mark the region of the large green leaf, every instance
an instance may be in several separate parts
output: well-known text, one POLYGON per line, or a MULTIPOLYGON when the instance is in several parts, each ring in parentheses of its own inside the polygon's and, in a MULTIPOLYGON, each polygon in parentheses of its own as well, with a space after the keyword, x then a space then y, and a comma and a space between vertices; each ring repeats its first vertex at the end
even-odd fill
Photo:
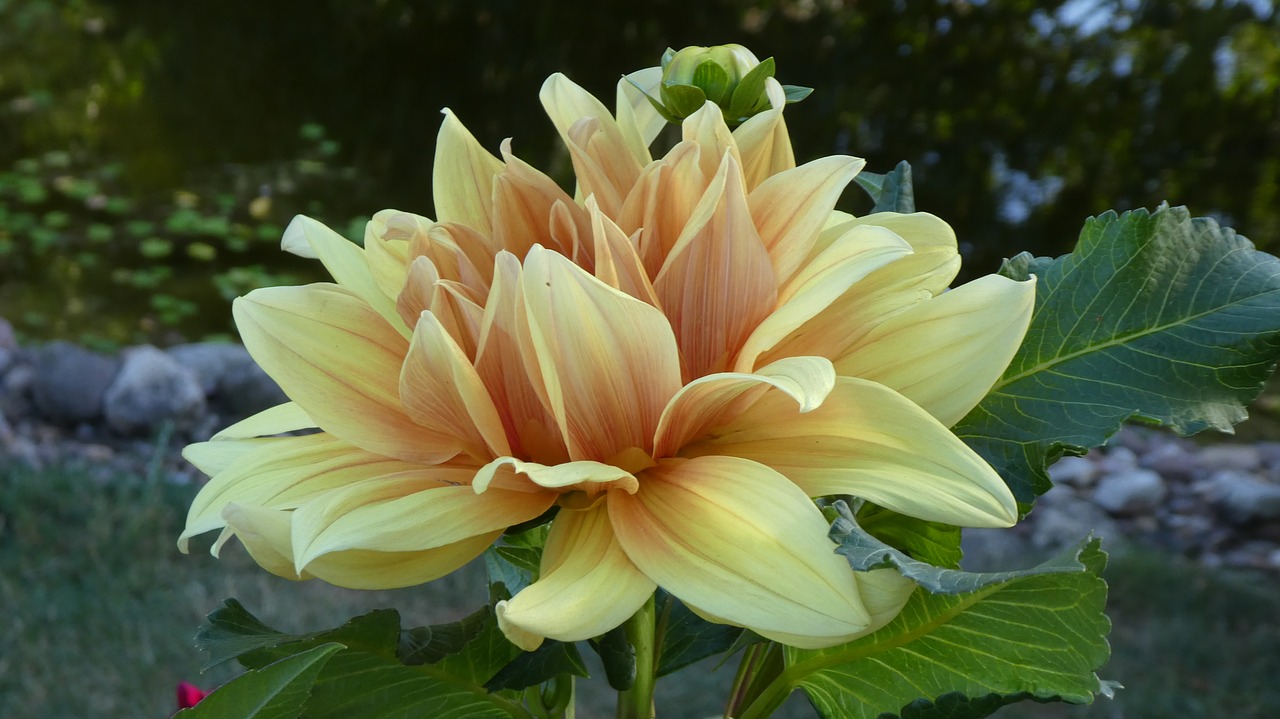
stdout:
POLYGON ((1251 242, 1207 218, 1191 218, 1186 208, 1162 208, 1153 213, 1138 209, 1119 216, 1112 212, 1087 220, 1075 252, 1054 260, 1021 255, 1007 262, 1001 273, 1016 279, 1037 278, 1036 306, 1026 338, 1008 369, 980 404, 955 426, 953 431, 994 466, 1024 505, 1051 487, 1045 468, 1065 453, 1078 454, 1101 444, 1129 418, 1160 424, 1186 435, 1210 428, 1226 431, 1247 416, 1244 405, 1257 396, 1280 355, 1280 259, 1255 250, 1251 242))
MULTIPOLYGON (((961 580, 953 570, 937 570, 941 575, 920 574, 924 566, 881 544, 879 559, 904 568, 924 581, 957 594, 934 594, 918 588, 899 615, 879 631, 852 642, 825 650, 786 649, 787 666, 766 698, 775 702, 795 688, 803 688, 822 716, 846 719, 977 719, 1004 705, 1024 698, 1089 703, 1098 694, 1109 694, 1114 686, 1097 678, 1095 670, 1107 661, 1109 649, 1106 639, 1110 624, 1104 613, 1107 587, 1099 576, 1106 560, 1093 539, 1071 553, 1029 571, 961 580)), ((877 541, 864 532, 849 530, 841 538, 853 544, 850 554, 871 557, 864 549, 877 541)))
POLYGON ((240 719, 296 719, 302 711, 320 672, 333 655, 344 649, 341 644, 327 643, 288 657, 257 670, 249 671, 215 690, 191 708, 180 711, 176 716, 185 719, 224 719, 231 716, 240 719))
POLYGON ((658 590, 656 608, 660 623, 660 636, 661 648, 656 675, 664 676, 700 660, 730 650, 744 632, 743 628, 722 624, 714 624, 700 617, 672 595, 662 590, 658 590))
MULTIPOLYGON (((353 716, 386 718, 426 716, 441 717, 490 717, 527 716, 525 710, 509 695, 491 693, 481 684, 487 677, 470 676, 456 670, 473 643, 484 637, 486 626, 457 651, 444 657, 438 664, 404 665, 398 655, 402 637, 398 614, 393 610, 378 610, 351 620, 336 629, 300 635, 288 635, 275 630, 256 619, 236 601, 230 600, 211 616, 199 636, 199 645, 222 659, 236 658, 253 672, 324 646, 344 647, 330 657, 315 679, 304 708, 308 719, 340 718, 353 716)), ((492 675, 510 656, 488 658, 488 675, 492 675)))

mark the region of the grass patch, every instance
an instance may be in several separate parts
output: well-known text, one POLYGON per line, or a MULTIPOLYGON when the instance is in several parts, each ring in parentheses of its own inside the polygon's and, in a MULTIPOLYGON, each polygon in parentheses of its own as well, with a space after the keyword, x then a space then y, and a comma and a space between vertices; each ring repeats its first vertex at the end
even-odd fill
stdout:
MULTIPOLYGON (((475 566, 423 587, 384 592, 345 591, 317 582, 293 583, 265 573, 235 547, 217 561, 207 555, 208 540, 182 556, 174 545, 195 487, 171 485, 153 476, 97 480, 83 467, 68 466, 39 472, 0 466, 0 607, 5 612, 4 651, 0 653, 0 708, 22 708, 21 715, 55 719, 84 717, 163 718, 173 713, 175 683, 185 679, 209 688, 232 677, 237 668, 225 665, 201 676, 203 657, 189 641, 205 615, 231 595, 268 623, 286 631, 309 631, 338 625, 350 617, 380 607, 397 607, 407 626, 458 619, 484 600, 482 573, 475 566)), ((1112 587, 1113 661, 1101 674, 1127 685, 1114 701, 1102 700, 1090 707, 1024 704, 1001 710, 998 717, 1148 719, 1178 716, 1280 717, 1280 651, 1280 577, 1217 572, 1156 553, 1115 558, 1107 574, 1112 587)), ((712 661, 659 684, 659 716, 706 718, 720 713, 734 663, 711 674, 712 661)), ((580 719, 611 716, 613 696, 600 678, 582 685, 580 719)), ((793 697, 779 717, 812 716, 801 697, 793 697)))

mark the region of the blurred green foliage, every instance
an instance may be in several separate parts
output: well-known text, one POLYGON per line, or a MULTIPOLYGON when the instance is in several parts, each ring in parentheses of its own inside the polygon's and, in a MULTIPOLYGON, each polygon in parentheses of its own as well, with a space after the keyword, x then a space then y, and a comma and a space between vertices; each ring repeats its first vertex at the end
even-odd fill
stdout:
MULTIPOLYGON (((512 135, 516 154, 568 183, 568 163, 538 105, 536 88, 552 72, 563 71, 610 104, 621 73, 654 64, 666 47, 736 41, 777 60, 779 80, 818 88, 811 98, 787 113, 799 160, 843 152, 868 158, 868 169, 884 173, 904 158, 913 164, 918 205, 953 224, 966 251, 966 277, 989 272, 1018 250, 1059 255, 1071 246, 1084 218, 1108 209, 1186 203, 1195 215, 1211 215, 1273 249, 1280 226, 1280 15, 1263 0, 1077 0, 933 1, 746 0, 567 3, 443 0, 318 1, 304 5, 233 0, 192 5, 131 0, 0 0, 0 315, 16 319, 25 335, 165 339, 168 321, 155 312, 149 287, 128 284, 158 266, 172 269, 162 291, 199 307, 175 328, 188 336, 228 330, 227 289, 322 278, 314 266, 278 252, 279 231, 296 211, 311 214, 358 239, 362 219, 387 206, 431 215, 431 156, 441 107, 451 107, 487 148, 512 135), (30 308, 45 318, 37 326, 21 319, 30 308)), ((849 193, 849 211, 867 210, 849 193)))

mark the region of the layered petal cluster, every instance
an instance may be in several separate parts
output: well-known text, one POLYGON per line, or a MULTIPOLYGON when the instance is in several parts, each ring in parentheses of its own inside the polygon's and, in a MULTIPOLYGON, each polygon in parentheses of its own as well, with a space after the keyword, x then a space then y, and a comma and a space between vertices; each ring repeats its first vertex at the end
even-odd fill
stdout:
POLYGON ((391 210, 373 216, 362 248, 302 216, 285 231, 284 249, 321 260, 335 282, 258 290, 235 302, 235 320, 249 352, 292 399, 186 449, 187 458, 212 477, 193 503, 180 544, 205 531, 222 530, 214 552, 234 535, 266 570, 294 579, 316 577, 346 587, 381 588, 419 584, 452 571, 483 552, 505 529, 554 513, 537 581, 497 608, 503 632, 521 647, 594 637, 622 623, 661 585, 702 615, 799 647, 824 647, 873 631, 895 616, 915 586, 890 569, 856 574, 835 551, 814 497, 851 494, 907 515, 965 526, 1009 526, 1016 520, 1016 502, 995 472, 948 430, 995 383, 1027 330, 1033 287, 993 276, 947 291, 959 265, 954 233, 933 215, 881 213, 859 219, 833 210, 838 197, 864 163, 839 155, 796 166, 782 114, 782 90, 770 80, 774 107, 730 132, 714 104, 686 119, 676 145, 656 160, 648 149, 662 124, 639 90, 658 80, 656 67, 620 82, 616 114, 562 75, 547 80, 540 98, 569 151, 578 183, 573 195, 513 154, 509 140, 493 156, 446 110, 433 165, 436 219, 391 210), (271 436, 311 427, 310 435, 271 436))

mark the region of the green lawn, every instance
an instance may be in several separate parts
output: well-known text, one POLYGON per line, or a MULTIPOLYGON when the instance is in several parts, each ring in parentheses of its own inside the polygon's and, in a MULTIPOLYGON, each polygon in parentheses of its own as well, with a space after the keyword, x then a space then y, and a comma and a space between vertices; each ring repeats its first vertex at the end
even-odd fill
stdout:
MULTIPOLYGON (((0 632, 0 715, 53 719, 89 717, 159 719, 172 713, 174 685, 184 679, 209 687, 231 677, 234 667, 221 667, 201 676, 202 657, 190 642, 204 615, 232 595, 265 621, 287 631, 302 631, 334 626, 349 617, 384 605, 398 608, 407 626, 455 619, 481 603, 484 592, 479 572, 469 569, 422 588, 384 592, 350 592, 314 582, 292 583, 259 571, 237 547, 216 561, 201 550, 182 556, 173 544, 194 489, 128 476, 107 484, 92 483, 73 468, 37 472, 0 467, 0 609, 5 617, 0 632)), ((1008 708, 997 716, 1083 718, 1280 717, 1280 607, 1280 578, 1210 572, 1154 554, 1116 559, 1107 575, 1112 584, 1113 662, 1102 674, 1128 686, 1116 699, 1089 708, 1029 705, 1008 708)), ((712 673, 708 664, 660 685, 659 717, 698 719, 717 714, 733 667, 712 673)), ((606 687, 593 681, 582 687, 580 717, 609 716, 611 696, 606 687)), ((808 716, 803 700, 794 697, 783 713, 788 717, 808 716)))

